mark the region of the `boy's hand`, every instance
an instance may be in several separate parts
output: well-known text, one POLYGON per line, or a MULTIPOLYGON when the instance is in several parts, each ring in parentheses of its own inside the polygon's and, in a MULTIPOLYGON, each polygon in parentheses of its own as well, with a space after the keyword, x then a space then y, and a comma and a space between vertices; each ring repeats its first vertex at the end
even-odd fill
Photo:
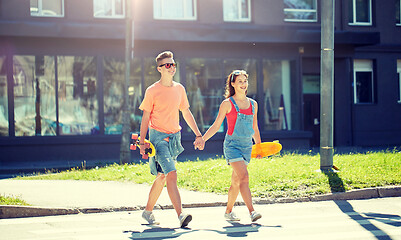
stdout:
POLYGON ((139 143, 140 147, 140 154, 143 155, 145 154, 145 147, 144 143, 140 144, 142 143, 139 143))
POLYGON ((203 150, 204 148, 205 142, 203 138, 204 137, 198 136, 200 137, 196 137, 194 142, 193 142, 195 150, 196 149, 203 150))

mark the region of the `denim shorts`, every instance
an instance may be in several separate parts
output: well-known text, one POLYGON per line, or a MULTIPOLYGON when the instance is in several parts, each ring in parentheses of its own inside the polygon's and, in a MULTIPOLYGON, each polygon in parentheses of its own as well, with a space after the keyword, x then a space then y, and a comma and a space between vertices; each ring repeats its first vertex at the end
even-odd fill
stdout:
POLYGON ((169 144, 167 141, 163 140, 157 144, 156 153, 156 161, 157 171, 166 175, 170 172, 175 171, 176 171, 175 163, 175 159, 173 159, 169 150, 169 144))
POLYGON ((247 166, 250 162, 252 149, 252 138, 248 139, 242 138, 232 138, 231 136, 227 135, 226 134, 226 139, 224 140, 223 149, 226 160, 229 165, 232 162, 244 161, 247 166))

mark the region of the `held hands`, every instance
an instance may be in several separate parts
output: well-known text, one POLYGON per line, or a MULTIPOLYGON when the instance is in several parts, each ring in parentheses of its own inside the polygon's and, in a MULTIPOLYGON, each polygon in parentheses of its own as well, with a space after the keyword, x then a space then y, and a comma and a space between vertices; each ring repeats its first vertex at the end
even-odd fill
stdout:
POLYGON ((193 143, 195 149, 203 150, 205 145, 205 142, 202 136, 197 136, 195 139, 195 141, 193 143))

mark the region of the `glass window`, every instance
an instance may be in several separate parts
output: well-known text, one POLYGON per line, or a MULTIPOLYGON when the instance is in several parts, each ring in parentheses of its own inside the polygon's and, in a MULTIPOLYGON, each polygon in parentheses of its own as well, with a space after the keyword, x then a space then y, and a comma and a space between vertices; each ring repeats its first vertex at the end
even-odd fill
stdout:
POLYGON ((372 25, 372 15, 371 0, 350 0, 349 3, 349 25, 364 25, 368 26, 372 25))
POLYGON ((94 17, 103 18, 124 18, 125 14, 125 0, 93 0, 94 17))
POLYGON ((104 63, 104 112, 105 134, 122 134, 122 116, 124 95, 125 73, 125 61, 112 58, 105 58, 104 63))
POLYGON ((99 134, 98 119, 97 82, 96 67, 96 61, 94 57, 64 56, 58 56, 58 93, 59 117, 60 135, 84 135, 99 134))
POLYGON ((249 22, 251 21, 250 6, 250 0, 225 0, 223 1, 224 21, 227 21, 249 22))
POLYGON ((320 76, 318 75, 304 75, 303 78, 303 94, 320 94, 320 76))
POLYGON ((373 65, 371 60, 354 60, 354 80, 353 84, 354 88, 354 104, 363 103, 374 103, 374 88, 373 69, 373 65))
POLYGON ((271 60, 264 59, 263 64, 263 81, 264 99, 263 99, 265 108, 263 111, 265 121, 264 124, 264 130, 291 130, 291 110, 290 65, 289 61, 271 60))
POLYGON ((401 103, 401 59, 399 60, 397 60, 397 67, 398 83, 398 103, 401 103))
POLYGON ((64 17, 64 0, 30 0, 30 10, 31 16, 42 16, 51 17, 64 17))
POLYGON ((5 56, 0 56, 0 136, 9 136, 9 131, 8 110, 8 103, 7 84, 7 73, 6 60, 5 56))
POLYGON ((396 24, 399 26, 401 26, 401 0, 396 0, 396 24))
POLYGON ((56 135, 56 120, 55 87, 55 64, 54 57, 48 56, 14 56, 13 61, 14 95, 15 134, 15 136, 56 135))
MULTIPOLYGON (((213 123, 218 113, 219 107, 224 98, 225 80, 222 74, 223 65, 221 60, 216 59, 191 58, 186 63, 186 88, 191 110, 201 132, 205 132, 213 123)), ((224 132, 224 123, 219 130, 219 132, 224 132)), ((190 128, 186 129, 190 132, 190 128)))
MULTIPOLYGON (((144 61, 144 90, 145 90, 151 85, 160 79, 160 74, 157 70, 157 66, 154 58, 145 58, 144 61)), ((176 73, 174 78, 178 77, 177 76, 177 73, 176 73)))
POLYGON ((128 90, 129 98, 129 103, 128 105, 130 109, 129 111, 130 115, 130 127, 131 131, 136 132, 140 132, 140 126, 142 118, 142 112, 139 107, 143 99, 142 92, 142 74, 141 59, 134 59, 131 63, 130 71, 131 75, 130 80, 130 85, 128 90))
POLYGON ((284 20, 286 21, 299 22, 316 22, 317 20, 317 4, 316 0, 284 0, 284 20))
POLYGON ((154 18, 157 19, 184 20, 196 20, 196 0, 153 0, 154 12, 154 18))

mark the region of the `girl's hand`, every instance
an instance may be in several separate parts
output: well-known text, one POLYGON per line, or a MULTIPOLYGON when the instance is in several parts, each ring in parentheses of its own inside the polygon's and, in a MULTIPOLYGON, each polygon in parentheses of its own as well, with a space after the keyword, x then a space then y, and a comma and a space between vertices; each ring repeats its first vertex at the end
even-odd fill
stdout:
POLYGON ((203 138, 204 137, 198 136, 200 137, 196 137, 195 141, 193 143, 195 149, 203 150, 204 148, 205 142, 203 138))

